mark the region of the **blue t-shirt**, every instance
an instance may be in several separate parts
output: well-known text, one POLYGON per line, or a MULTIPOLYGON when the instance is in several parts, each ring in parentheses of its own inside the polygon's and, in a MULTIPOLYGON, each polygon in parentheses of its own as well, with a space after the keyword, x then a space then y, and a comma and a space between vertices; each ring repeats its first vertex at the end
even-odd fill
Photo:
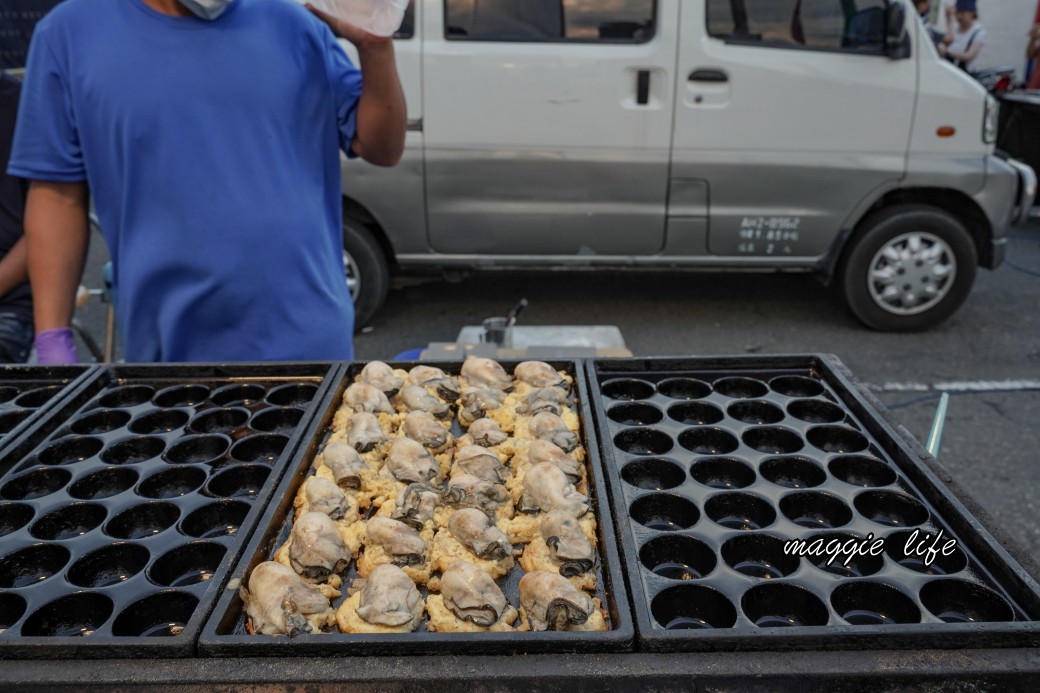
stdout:
POLYGON ((152 10, 141 0, 66 0, 39 24, 32 42, 9 172, 17 177, 60 182, 88 181, 113 264, 119 322, 127 361, 339 360, 352 358, 353 308, 343 269, 339 148, 350 151, 362 79, 326 26, 300 6, 286 0, 235 0, 216 21, 168 16, 152 10))

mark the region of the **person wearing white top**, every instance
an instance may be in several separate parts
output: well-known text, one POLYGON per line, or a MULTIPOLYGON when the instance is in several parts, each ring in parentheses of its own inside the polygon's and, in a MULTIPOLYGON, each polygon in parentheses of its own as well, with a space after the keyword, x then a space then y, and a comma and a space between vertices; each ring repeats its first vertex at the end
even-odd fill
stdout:
POLYGON ((947 23, 947 32, 939 46, 940 54, 965 71, 970 71, 971 65, 981 50, 985 42, 986 30, 978 21, 977 0, 957 0, 955 6, 946 7, 947 23))

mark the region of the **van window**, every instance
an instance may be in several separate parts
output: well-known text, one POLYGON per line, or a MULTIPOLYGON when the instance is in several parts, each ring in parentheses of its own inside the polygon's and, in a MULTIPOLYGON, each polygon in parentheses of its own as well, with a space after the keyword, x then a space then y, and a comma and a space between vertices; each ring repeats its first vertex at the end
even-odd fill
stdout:
POLYGON ((728 42, 757 44, 786 48, 804 48, 820 50, 882 53, 884 49, 886 0, 707 0, 708 31, 711 36, 728 42))
POLYGON ((394 39, 411 39, 414 35, 414 28, 415 0, 411 0, 408 5, 405 12, 400 26, 393 36, 394 39))
POLYGON ((656 12, 656 0, 445 0, 446 38, 452 40, 549 42, 587 42, 642 43, 652 39, 656 12))

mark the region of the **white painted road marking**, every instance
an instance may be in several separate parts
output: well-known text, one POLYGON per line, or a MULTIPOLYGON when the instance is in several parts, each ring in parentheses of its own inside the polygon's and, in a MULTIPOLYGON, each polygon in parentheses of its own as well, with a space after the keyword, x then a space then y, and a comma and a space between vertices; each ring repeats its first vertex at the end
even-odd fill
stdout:
POLYGON ((1040 390, 1040 380, 1005 380, 1001 381, 941 381, 930 384, 911 382, 891 382, 880 384, 866 384, 867 389, 877 392, 928 392, 971 393, 998 392, 1015 392, 1040 390))

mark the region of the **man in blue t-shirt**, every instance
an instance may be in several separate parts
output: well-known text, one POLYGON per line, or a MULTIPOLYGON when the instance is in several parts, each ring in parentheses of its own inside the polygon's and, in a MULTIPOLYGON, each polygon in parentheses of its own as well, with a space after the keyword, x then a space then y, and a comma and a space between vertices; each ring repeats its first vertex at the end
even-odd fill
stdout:
POLYGON ((339 149, 379 165, 395 165, 403 150, 406 115, 391 41, 286 0, 65 0, 40 23, 32 40, 9 173, 31 180, 25 223, 35 304, 36 344, 40 362, 65 362, 75 357, 69 327, 88 242, 86 214, 89 188, 113 264, 118 316, 127 361, 339 360, 352 358, 353 309, 343 270, 339 149), (335 35, 351 41, 358 48, 360 73, 337 44, 335 35))

